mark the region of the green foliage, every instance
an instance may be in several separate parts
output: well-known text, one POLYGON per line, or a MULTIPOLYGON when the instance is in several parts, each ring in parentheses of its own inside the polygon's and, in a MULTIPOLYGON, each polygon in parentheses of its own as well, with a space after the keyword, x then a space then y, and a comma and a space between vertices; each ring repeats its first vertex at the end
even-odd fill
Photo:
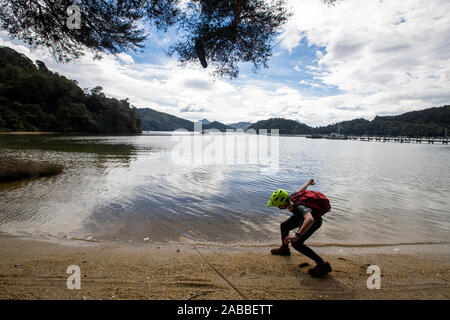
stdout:
POLYGON ((343 134, 354 134, 361 135, 365 134, 368 127, 370 123, 368 120, 360 118, 361 119, 356 119, 349 121, 345 121, 335 124, 333 124, 323 127, 314 128, 313 131, 314 134, 328 134, 335 133, 339 132, 343 134))
POLYGON ((263 129, 267 129, 268 133, 272 129, 279 129, 279 134, 308 134, 312 132, 312 128, 304 124, 297 121, 280 118, 272 118, 270 119, 256 122, 256 123, 251 125, 250 129, 255 129, 258 133, 258 130, 263 129))
POLYGON ((81 57, 88 49, 100 57, 103 52, 115 54, 131 50, 137 51, 143 48, 145 41, 149 36, 149 26, 156 26, 158 30, 166 31, 171 26, 176 25, 184 31, 182 40, 175 43, 168 53, 176 53, 182 63, 198 61, 194 46, 196 39, 202 39, 205 45, 207 58, 216 68, 216 74, 236 77, 239 71, 237 62, 252 62, 255 69, 266 67, 272 51, 274 37, 290 15, 286 9, 285 0, 190 0, 186 1, 176 0, 3 0, 0 9, 0 28, 6 31, 10 37, 22 40, 31 46, 46 48, 62 63, 81 57), (67 9, 72 5, 79 7, 80 29, 66 26, 69 16, 73 17, 73 12, 69 15, 67 9))
POLYGON ((450 105, 446 105, 441 107, 436 107, 423 110, 409 112, 398 116, 377 116, 371 121, 363 119, 358 119, 342 122, 324 127, 315 128, 314 133, 328 134, 334 132, 338 132, 338 125, 340 128, 340 133, 347 135, 367 135, 390 136, 408 136, 412 137, 429 136, 445 136, 445 129, 450 127, 450 105))
POLYGON ((346 135, 366 135, 389 136, 407 136, 411 137, 434 136, 444 136, 446 128, 450 128, 450 104, 445 106, 410 112, 396 116, 377 116, 371 121, 364 119, 355 119, 350 121, 346 121, 326 126, 313 128, 296 121, 280 118, 275 118, 263 121, 259 121, 250 127, 254 129, 280 129, 279 134, 323 134, 340 133, 346 135))
POLYGON ((142 123, 142 130, 163 131, 172 131, 178 129, 184 129, 190 131, 194 131, 194 122, 187 120, 165 113, 161 112, 148 108, 141 108, 136 110, 141 119, 142 123))
POLYGON ((38 68, 26 57, 7 47, 0 47, 0 131, 41 131, 78 132, 132 134, 141 132, 140 120, 135 108, 131 108, 128 101, 106 98, 102 91, 101 87, 96 87, 87 95, 75 82, 48 70, 42 61, 37 62, 38 68))
POLYGON ((146 20, 164 30, 169 25, 174 23, 174 18, 177 12, 175 5, 178 0, 155 0, 149 1, 139 0, 5 0, 0 7, 0 28, 6 30, 10 36, 24 41, 33 47, 47 47, 59 61, 63 62, 78 58, 83 55, 83 51, 87 49, 97 53, 108 52, 113 54, 129 50, 137 50, 143 47, 142 43, 146 38, 144 29, 138 22, 146 20), (67 10, 71 5, 75 5, 79 8, 80 18, 80 28, 69 28, 66 23, 68 19, 73 14, 68 14, 67 10))
POLYGON ((263 67, 267 68, 267 62, 272 54, 272 42, 280 28, 287 20, 290 15, 285 8, 285 0, 279 0, 270 2, 263 0, 237 0, 233 1, 213 0, 189 1, 181 17, 180 29, 184 30, 184 39, 172 45, 169 49, 169 54, 177 53, 180 63, 197 62, 197 55, 194 44, 197 40, 201 40, 205 49, 207 62, 216 66, 215 75, 222 76, 237 77, 239 71, 238 62, 252 62, 255 71, 263 67))

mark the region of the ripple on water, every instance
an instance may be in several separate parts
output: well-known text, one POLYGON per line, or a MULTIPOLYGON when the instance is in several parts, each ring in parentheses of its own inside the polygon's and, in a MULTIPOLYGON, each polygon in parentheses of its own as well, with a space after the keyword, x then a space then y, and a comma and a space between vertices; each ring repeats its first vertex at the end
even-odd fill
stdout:
POLYGON ((9 232, 43 233, 84 238, 91 236, 96 239, 134 241, 148 237, 155 241, 174 241, 182 239, 193 241, 235 243, 260 241, 274 243, 279 242, 279 223, 288 217, 288 212, 265 206, 271 193, 280 187, 293 192, 310 178, 314 178, 317 185, 310 188, 322 191, 331 199, 332 211, 325 216, 323 227, 310 240, 319 243, 363 244, 438 241, 448 240, 450 218, 448 193, 450 184, 449 148, 444 146, 384 144, 375 142, 310 140, 299 137, 280 137, 280 168, 265 172, 259 164, 176 164, 172 162, 171 149, 174 143, 169 136, 110 137, 106 136, 47 137, 19 137, 10 141, 0 137, 0 146, 3 152, 38 161, 54 161, 65 165, 64 173, 54 177, 11 183, 0 187, 0 231, 9 232))

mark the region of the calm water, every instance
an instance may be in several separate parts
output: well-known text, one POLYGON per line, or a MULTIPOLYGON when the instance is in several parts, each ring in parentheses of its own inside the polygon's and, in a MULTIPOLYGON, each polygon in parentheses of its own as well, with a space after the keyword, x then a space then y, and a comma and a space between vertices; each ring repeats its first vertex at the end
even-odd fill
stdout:
POLYGON ((65 237, 139 243, 162 242, 272 244, 279 242, 279 223, 290 216, 288 211, 265 207, 273 190, 281 188, 292 192, 312 177, 317 183, 309 189, 322 191, 330 198, 332 209, 324 218, 325 222, 319 232, 311 238, 310 243, 331 244, 371 244, 444 242, 449 241, 450 221, 450 147, 443 145, 413 144, 305 139, 301 137, 281 136, 279 142, 279 170, 262 171, 260 164, 236 164, 174 163, 171 153, 176 142, 166 135, 143 135, 139 136, 0 136, 0 151, 20 157, 56 162, 65 165, 65 172, 58 176, 4 184, 0 185, 0 231, 18 235, 65 237))

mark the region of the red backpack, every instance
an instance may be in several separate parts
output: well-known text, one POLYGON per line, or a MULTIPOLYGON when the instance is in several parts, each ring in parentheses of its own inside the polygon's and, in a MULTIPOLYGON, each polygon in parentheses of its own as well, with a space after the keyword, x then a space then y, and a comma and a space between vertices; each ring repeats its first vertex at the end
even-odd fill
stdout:
POLYGON ((314 209, 317 214, 321 216, 328 212, 331 208, 330 203, 326 196, 320 192, 316 191, 306 191, 301 193, 298 192, 291 195, 290 198, 295 204, 299 204, 304 205, 313 209, 314 209))

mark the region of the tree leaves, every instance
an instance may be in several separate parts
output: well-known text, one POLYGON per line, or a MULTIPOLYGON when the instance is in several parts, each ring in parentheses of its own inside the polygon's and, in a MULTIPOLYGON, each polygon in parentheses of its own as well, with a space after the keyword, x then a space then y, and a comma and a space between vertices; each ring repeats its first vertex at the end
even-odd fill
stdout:
POLYGON ((290 15, 285 7, 285 1, 280 1, 246 0, 223 1, 219 0, 200 0, 189 3, 180 20, 179 27, 183 33, 182 40, 178 41, 169 48, 169 55, 176 54, 183 65, 197 61, 195 46, 196 41, 201 40, 205 48, 206 58, 209 63, 215 66, 214 75, 221 76, 237 77, 239 72, 238 63, 251 62, 255 71, 267 67, 267 63, 272 54, 272 42, 280 28, 287 20, 290 15))
POLYGON ((237 77, 239 70, 238 63, 251 62, 255 70, 267 66, 267 62, 272 54, 273 39, 290 15, 287 11, 284 0, 192 0, 188 1, 172 0, 3 0, 0 9, 0 28, 7 31, 10 37, 22 40, 31 46, 48 48, 58 61, 65 62, 80 58, 88 49, 100 57, 103 52, 115 54, 131 50, 138 51, 144 47, 143 43, 148 37, 148 28, 151 24, 161 31, 167 31, 170 26, 177 25, 182 34, 180 39, 169 48, 169 55, 176 54, 181 64, 196 62, 198 57, 195 51, 195 42, 201 40, 205 49, 206 60, 215 67, 214 75, 222 76, 237 77), (74 4, 79 8, 80 28, 70 28, 67 24, 68 15, 67 8, 74 4))

